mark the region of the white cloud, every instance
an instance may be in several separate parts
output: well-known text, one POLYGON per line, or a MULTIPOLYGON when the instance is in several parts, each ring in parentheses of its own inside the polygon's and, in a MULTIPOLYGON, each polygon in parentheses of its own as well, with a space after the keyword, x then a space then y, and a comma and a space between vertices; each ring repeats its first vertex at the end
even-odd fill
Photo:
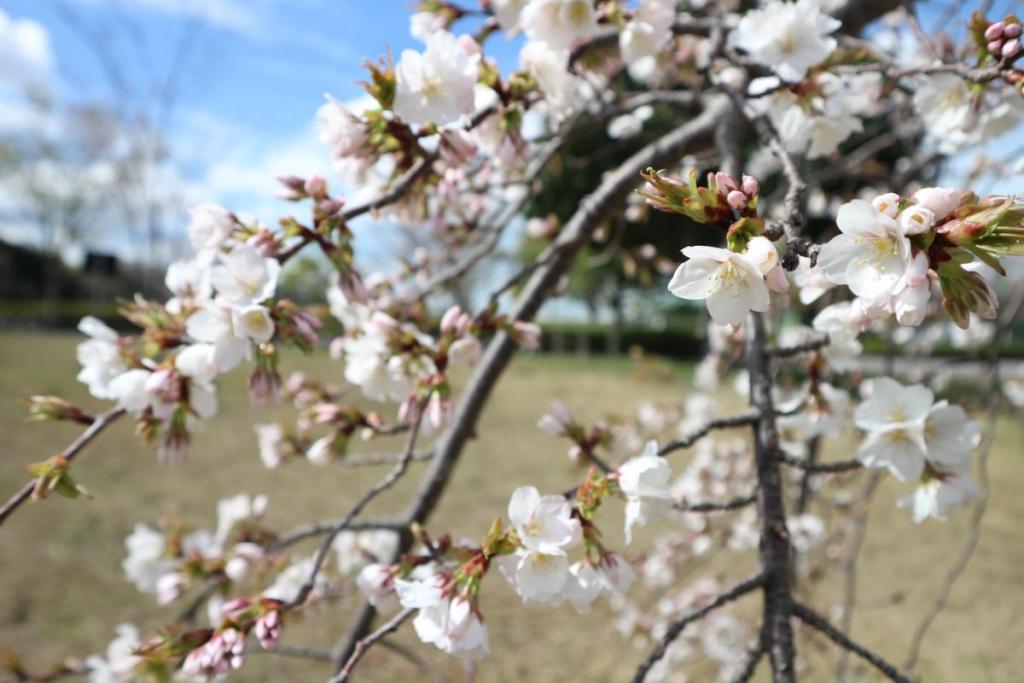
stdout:
POLYGON ((48 33, 42 25, 31 19, 13 19, 0 8, 0 84, 33 85, 45 80, 53 64, 48 33))
MULTIPOLYGON (((250 35, 260 33, 264 24, 254 7, 255 3, 251 0, 133 0, 126 7, 194 19, 226 30, 250 35)), ((76 0, 82 4, 97 5, 105 0, 76 0)))

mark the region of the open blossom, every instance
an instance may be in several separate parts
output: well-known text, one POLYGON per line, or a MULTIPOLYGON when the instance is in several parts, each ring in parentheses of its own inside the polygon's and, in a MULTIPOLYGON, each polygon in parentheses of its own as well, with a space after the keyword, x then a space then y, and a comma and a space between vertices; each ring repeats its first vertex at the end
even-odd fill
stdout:
POLYGON ((190 316, 186 322, 186 331, 192 339, 207 345, 190 352, 183 361, 182 373, 195 373, 196 377, 207 377, 211 366, 218 372, 227 372, 252 355, 252 342, 260 343, 267 341, 273 336, 274 325, 267 310, 261 306, 252 306, 236 309, 211 303, 190 316))
POLYGON ((422 53, 411 50, 404 50, 396 67, 397 87, 394 104, 394 112, 405 121, 412 123, 432 122, 441 125, 453 123, 461 116, 472 112, 474 101, 474 87, 477 75, 477 64, 468 56, 454 36, 445 30, 433 32, 426 39, 426 50, 422 53))
POLYGON ((930 517, 944 521, 949 510, 966 504, 980 495, 980 488, 968 477, 969 463, 965 462, 954 466, 945 466, 941 468, 929 466, 925 471, 918 486, 914 492, 898 500, 898 507, 911 507, 915 523, 919 523, 930 517))
POLYGON ((735 29, 730 34, 728 39, 730 46, 746 51, 751 58, 774 69, 783 80, 794 82, 804 79, 809 68, 822 62, 836 48, 837 42, 829 35, 840 27, 841 23, 822 12, 819 0, 800 0, 793 2, 770 0, 757 9, 746 12, 735 29))
POLYGON ((330 148, 332 158, 338 163, 359 155, 369 138, 369 133, 364 121, 341 103, 327 94, 327 102, 319 107, 317 111, 317 119, 320 131, 320 140, 330 148))
POLYGON ((347 530, 339 534, 334 543, 333 548, 336 554, 338 570, 341 574, 349 574, 369 563, 386 561, 395 551, 398 546, 398 534, 393 531, 381 529, 375 530, 353 531, 347 530))
POLYGON ((134 670, 137 665, 142 662, 142 658, 133 653, 141 644, 140 634, 138 628, 131 624, 125 623, 118 626, 116 630, 116 636, 109 644, 103 656, 95 655, 88 657, 85 663, 89 672, 88 677, 89 683, 132 683, 139 678, 134 670))
POLYGON ((581 536, 581 529, 579 521, 572 517, 572 505, 562 496, 555 495, 541 496, 535 487, 527 486, 516 489, 513 493, 508 506, 508 518, 513 525, 524 548, 529 551, 549 555, 565 555, 567 549, 579 543, 581 536))
POLYGON ((280 271, 280 264, 276 259, 264 258, 254 247, 247 245, 241 245, 229 253, 220 256, 220 263, 211 269, 211 280, 218 293, 233 305, 240 306, 250 306, 261 303, 274 296, 280 271))
POLYGON ((132 532, 125 540, 125 546, 128 554, 121 564, 126 577, 142 592, 151 593, 155 592, 159 579, 163 576, 174 571, 176 562, 167 555, 167 543, 163 534, 143 524, 137 524, 132 532))
POLYGON ((524 8, 531 0, 490 0, 490 7, 502 29, 510 36, 519 32, 520 28, 520 16, 524 8))
POLYGON ((953 153, 965 147, 991 140, 1014 128, 1019 122, 1021 115, 1020 107, 1006 95, 1003 89, 990 88, 979 93, 966 81, 956 74, 938 73, 925 76, 922 83, 915 92, 913 102, 915 110, 925 123, 925 129, 943 153, 953 153))
POLYGON ((878 211, 869 201, 855 200, 840 206, 836 221, 841 233, 822 247, 817 264, 829 279, 836 284, 847 285, 855 295, 869 299, 890 294, 905 275, 911 260, 910 243, 895 219, 878 211))
POLYGON ((82 367, 77 377, 78 381, 86 384, 92 396, 102 399, 117 399, 116 395, 110 386, 112 381, 128 369, 120 357, 118 343, 118 336, 116 332, 98 319, 87 315, 79 322, 78 329, 91 338, 77 345, 76 352, 77 360, 82 367))
POLYGON ((373 563, 365 566, 358 575, 356 581, 357 586, 371 604, 379 611, 391 611, 397 606, 398 602, 394 587, 395 579, 395 572, 391 565, 373 563))
POLYGON ((655 520, 671 508, 673 498, 670 487, 671 469, 666 460, 658 455, 658 447, 656 442, 648 441, 641 455, 628 460, 618 468, 618 486, 627 499, 625 515, 625 531, 627 543, 631 542, 633 526, 643 525, 655 520))
POLYGON ((565 597, 571 602, 578 613, 583 614, 588 612, 594 600, 604 591, 614 595, 621 595, 627 592, 636 578, 636 573, 626 560, 613 552, 604 554, 596 566, 587 560, 580 560, 569 567, 570 577, 564 591, 565 597))
POLYGON ((259 454, 261 461, 266 468, 273 469, 279 466, 283 461, 285 456, 284 445, 284 431, 279 425, 272 423, 255 425, 259 454))
POLYGON ((918 478, 924 469, 927 447, 925 440, 925 421, 932 407, 934 398, 933 393, 922 385, 904 386, 886 376, 873 380, 871 397, 856 408, 854 419, 856 426, 866 431, 867 435, 859 449, 859 458, 866 467, 886 467, 900 482, 918 478))
POLYGON ((675 18, 676 0, 641 0, 634 14, 633 19, 624 26, 619 36, 620 52, 628 67, 630 75, 637 80, 646 81, 658 73, 658 57, 670 44, 673 36, 672 25, 675 18))
MULTIPOLYGON (((434 369, 433 363, 425 356, 396 355, 392 352, 389 339, 392 332, 398 328, 398 323, 384 313, 375 313, 359 336, 345 338, 342 344, 346 362, 345 377, 348 382, 361 388, 364 395, 371 400, 378 401, 390 400, 400 402, 409 394, 417 378, 431 373, 434 369)), ((432 342, 425 335, 419 335, 420 341, 426 345, 432 342)))
POLYGON ((591 37, 597 30, 596 16, 592 0, 531 0, 521 12, 520 23, 529 40, 545 43, 552 48, 558 50, 568 48, 578 41, 591 37))
POLYGON ((680 298, 694 300, 706 299, 707 307, 712 319, 719 325, 740 324, 751 310, 759 312, 767 311, 769 307, 769 292, 764 275, 760 268, 742 254, 721 248, 704 246, 691 246, 681 251, 689 259, 678 267, 668 286, 670 292, 680 298))
POLYGON ((577 78, 567 70, 568 58, 568 50, 551 48, 547 43, 531 41, 524 45, 519 54, 520 66, 533 77, 547 104, 556 115, 564 115, 573 110, 577 103, 577 78))
POLYGON ((265 514, 268 503, 267 495, 250 496, 244 492, 231 497, 220 500, 217 504, 217 511, 218 523, 214 538, 219 545, 223 545, 227 540, 232 529, 238 524, 245 521, 261 517, 265 514))
POLYGON ((219 249, 232 233, 235 227, 235 219, 232 213, 226 209, 214 203, 203 203, 190 210, 190 222, 187 229, 187 233, 194 249, 198 251, 219 249))
POLYGON ((420 640, 470 661, 477 660, 487 655, 489 651, 489 645, 487 629, 470 599, 461 593, 451 594, 445 590, 448 580, 444 574, 435 574, 422 580, 416 581, 395 580, 395 587, 402 607, 419 610, 413 621, 413 627, 420 640))
POLYGON ((939 401, 932 406, 925 421, 924 430, 924 438, 929 460, 941 466, 952 467, 969 461, 972 453, 981 441, 981 429, 978 423, 969 419, 965 410, 960 406, 943 401, 939 401))
POLYGON ((544 603, 561 602, 565 590, 570 579, 568 558, 563 554, 548 554, 519 549, 515 554, 502 556, 495 560, 501 572, 524 601, 544 603))
MULTIPOLYGON (((312 574, 312 570, 315 564, 315 556, 312 555, 303 559, 295 561, 284 570, 278 574, 273 584, 262 592, 263 597, 274 599, 286 604, 291 602, 297 598, 302 587, 312 574)), ((326 584, 326 578, 321 574, 317 576, 317 582, 313 592, 321 590, 326 584)))
POLYGON ((212 297, 212 287, 209 276, 209 263, 205 262, 199 258, 172 262, 168 267, 165 276, 165 285, 175 296, 165 304, 171 312, 179 312, 184 304, 204 301, 212 297))

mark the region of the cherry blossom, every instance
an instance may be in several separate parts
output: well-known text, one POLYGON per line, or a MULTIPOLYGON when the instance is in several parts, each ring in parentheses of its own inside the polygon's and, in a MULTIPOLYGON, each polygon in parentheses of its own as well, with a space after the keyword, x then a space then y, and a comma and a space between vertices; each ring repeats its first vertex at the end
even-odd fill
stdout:
POLYGON ((212 267, 210 274, 211 281, 218 293, 233 305, 244 307, 261 303, 274 295, 280 270, 280 263, 275 259, 265 258, 254 248, 248 245, 241 245, 229 253, 220 255, 220 264, 212 267))
POLYGON ((134 653, 141 644, 140 634, 138 628, 132 624, 124 623, 118 626, 116 630, 116 636, 109 644, 103 656, 95 655, 88 657, 85 663, 88 669, 89 683, 130 683, 136 679, 135 667, 142 662, 142 658, 134 653))
POLYGON ((530 41, 545 43, 553 49, 560 50, 569 47, 578 41, 588 38, 596 32, 597 28, 595 12, 591 0, 530 0, 522 10, 520 16, 520 25, 530 41))
POLYGON ((397 89, 395 95, 394 112, 404 120, 411 123, 431 122, 441 125, 453 123, 461 116, 472 112, 474 101, 474 87, 477 75, 477 65, 465 52, 455 37, 446 31, 439 30, 426 37, 426 50, 422 53, 411 50, 404 50, 396 67, 397 89))
POLYGON ((633 528, 637 525, 644 525, 658 518, 670 509, 673 498, 669 485, 671 476, 671 469, 665 459, 659 456, 657 442, 651 441, 645 445, 642 455, 629 459, 618 468, 618 486, 627 499, 625 530, 627 543, 631 542, 633 528))
POLYGON ((572 518, 572 507, 563 496, 541 496, 536 487, 526 486, 514 490, 508 506, 508 518, 516 530, 520 543, 529 551, 546 555, 565 555, 568 549, 579 543, 581 536, 581 529, 578 520, 572 518))
POLYGON ((866 431, 867 435, 860 448, 859 457, 866 467, 885 467, 900 481, 914 480, 922 473, 927 450, 925 439, 925 421, 933 404, 934 396, 930 390, 920 385, 904 386, 889 378, 882 377, 873 381, 871 396, 857 407, 853 416, 856 426, 866 431))
POLYGON ((203 203, 190 210, 191 220, 187 230, 188 236, 195 251, 217 250, 224 244, 234 231, 236 222, 234 216, 226 209, 216 204, 210 203, 203 203))
POLYGON ((836 40, 828 35, 840 28, 840 22, 823 13, 818 0, 800 0, 793 2, 770 0, 757 9, 746 12, 735 29, 728 36, 729 45, 744 50, 753 59, 774 69, 782 79, 789 81, 799 81, 804 78, 809 68, 823 61, 837 46, 836 40))
POLYGON ((920 482, 914 492, 899 499, 898 506, 911 508, 914 521, 918 524, 929 517, 944 521, 950 510, 968 503, 980 495, 980 488, 968 477, 969 463, 961 463, 951 466, 944 466, 940 468, 929 466, 924 472, 920 482))
POLYGON ((892 218, 880 212, 867 201, 855 200, 840 207, 836 221, 842 234, 834 238, 822 247, 818 260, 818 265, 829 279, 836 284, 847 285, 854 294, 870 299, 891 293, 904 276, 911 262, 910 244, 899 224, 892 218))
POLYGON ((670 292, 680 298, 695 300, 706 299, 708 310, 715 322, 721 325, 739 325, 751 310, 761 312, 769 309, 769 291, 760 268, 743 255, 726 249, 702 246, 684 248, 682 252, 689 260, 679 266, 668 286, 670 292))

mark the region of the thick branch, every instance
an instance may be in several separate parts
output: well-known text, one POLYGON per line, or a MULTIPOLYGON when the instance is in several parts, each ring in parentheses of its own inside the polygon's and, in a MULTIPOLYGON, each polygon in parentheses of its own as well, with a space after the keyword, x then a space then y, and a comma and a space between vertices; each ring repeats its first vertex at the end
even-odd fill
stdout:
POLYGON ((786 523, 781 476, 778 460, 780 451, 772 393, 772 376, 765 325, 762 314, 752 312, 749 324, 753 328, 749 345, 750 403, 760 417, 752 432, 757 476, 758 515, 760 524, 760 557, 764 586, 762 641, 768 653, 775 683, 793 683, 795 679, 795 650, 790 616, 792 604, 791 584, 791 551, 786 523))
POLYGON ((792 613, 805 623, 821 632, 839 646, 859 656, 871 664, 891 680, 900 683, 912 683, 911 679, 900 672, 897 668, 866 648, 854 642, 843 633, 833 626, 822 616, 805 605, 795 602, 792 605, 792 613))
MULTIPOLYGON (((114 408, 96 417, 88 428, 58 454, 70 461, 109 425, 125 414, 125 410, 121 408, 114 408)), ((35 485, 34 479, 27 483, 0 508, 0 525, 22 504, 30 498, 35 485)))
MULTIPOLYGON (((727 104, 723 98, 713 98, 704 112, 638 151, 614 171, 605 175, 599 187, 582 201, 553 244, 557 251, 554 257, 533 272, 512 308, 511 317, 516 320, 531 320, 570 266, 577 252, 614 208, 621 205, 627 196, 638 184, 640 171, 650 166, 667 167, 687 151, 708 145, 716 122, 727 104)), ((514 341, 502 331, 493 338, 459 399, 451 425, 435 446, 435 455, 418 491, 403 518, 409 522, 424 523, 437 506, 467 442, 474 433, 477 420, 498 379, 510 361, 516 348, 514 341)), ((372 619, 373 609, 366 603, 343 646, 341 662, 346 661, 372 619)), ((410 548, 413 539, 410 534, 403 534, 395 559, 410 548)))
POLYGON ((653 666, 662 659, 673 642, 689 624, 702 619, 714 610, 762 586, 764 580, 764 576, 758 575, 736 585, 718 596, 706 605, 689 613, 670 625, 660 643, 639 666, 633 678, 633 683, 642 683, 653 666))

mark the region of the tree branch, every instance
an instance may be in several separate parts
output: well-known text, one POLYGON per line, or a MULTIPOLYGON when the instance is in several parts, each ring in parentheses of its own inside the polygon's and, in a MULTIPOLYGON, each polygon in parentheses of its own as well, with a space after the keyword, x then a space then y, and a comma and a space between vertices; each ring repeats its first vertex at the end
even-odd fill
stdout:
POLYGON ((903 674, 895 667, 871 651, 853 641, 833 626, 822 616, 805 605, 794 601, 792 605, 792 613, 806 624, 818 630, 839 646, 859 656, 876 668, 891 680, 900 683, 912 683, 911 679, 903 674))
MULTIPOLYGON (((121 408, 114 408, 101 414, 73 441, 63 450, 58 454, 70 462, 97 436, 112 423, 125 414, 125 410, 121 408)), ((22 504, 30 498, 35 486, 35 478, 27 483, 0 508, 0 525, 22 504)))
POLYGON ((421 401, 416 413, 417 417, 407 435, 403 456, 387 476, 364 493, 343 518, 334 525, 319 547, 312 571, 294 599, 286 606, 290 609, 302 604, 316 585, 316 580, 336 537, 351 524, 354 519, 377 495, 390 488, 404 475, 412 458, 416 442, 425 413, 425 402, 421 401))
POLYGON ((633 683, 642 683, 653 666, 662 659, 673 642, 689 624, 702 619, 714 610, 745 595, 762 586, 764 581, 763 575, 757 575, 738 584, 719 595, 706 605, 689 613, 670 625, 659 644, 639 666, 633 678, 633 683))
POLYGON ((409 619, 416 610, 407 608, 403 610, 371 634, 360 640, 340 671, 330 679, 329 683, 344 683, 349 677, 357 664, 372 646, 386 636, 395 631, 408 619, 409 619))

